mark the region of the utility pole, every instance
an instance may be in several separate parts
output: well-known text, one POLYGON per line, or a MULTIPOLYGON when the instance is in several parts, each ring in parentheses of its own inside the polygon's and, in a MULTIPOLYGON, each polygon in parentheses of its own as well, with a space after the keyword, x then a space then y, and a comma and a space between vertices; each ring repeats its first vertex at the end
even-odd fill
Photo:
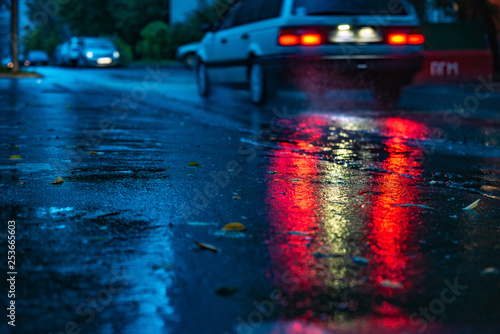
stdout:
POLYGON ((19 25, 19 0, 11 0, 11 56, 11 60, 13 65, 12 72, 18 73, 20 69, 19 66, 18 55, 19 51, 18 47, 19 25))

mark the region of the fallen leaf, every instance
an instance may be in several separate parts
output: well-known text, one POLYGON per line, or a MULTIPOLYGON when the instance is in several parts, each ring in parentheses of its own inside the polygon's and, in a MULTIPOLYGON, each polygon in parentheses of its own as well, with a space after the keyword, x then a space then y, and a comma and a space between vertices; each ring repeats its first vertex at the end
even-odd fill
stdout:
POLYGON ((97 155, 98 153, 99 152, 92 151, 91 150, 90 155, 97 155))
POLYGON ((355 264, 360 265, 368 265, 369 261, 367 258, 361 257, 353 257, 352 260, 355 264))
POLYGON ((235 222, 236 223, 232 223, 225 225, 222 229, 222 230, 227 231, 245 231, 246 229, 246 228, 243 224, 235 222))
POLYGON ((193 167, 198 167, 201 165, 197 162, 192 162, 188 164, 188 166, 193 167))
POLYGON ((211 245, 203 243, 197 242, 194 243, 199 246, 202 250, 208 250, 214 252, 218 252, 219 250, 215 247, 211 245))
POLYGON ((232 286, 222 286, 218 288, 214 291, 220 296, 221 296, 225 297, 230 296, 236 293, 237 292, 237 288, 232 286))
POLYGON ((489 267, 489 268, 484 269, 481 274, 482 276, 489 275, 499 275, 500 273, 499 269, 493 267, 489 267))
POLYGON ((57 177, 57 179, 53 182, 50 184, 57 185, 61 184, 65 181, 60 177, 57 177))
POLYGON ((404 285, 400 282, 388 280, 382 280, 379 284, 383 287, 394 289, 403 289, 404 287, 404 285))
POLYGON ((11 160, 20 160, 23 158, 19 155, 13 155, 8 159, 11 160))
POLYGON ((237 195, 235 195, 234 194, 233 199, 237 200, 241 200, 241 197, 237 195))
POLYGON ((470 205, 463 209, 464 210, 471 210, 475 209, 478 205, 478 203, 481 201, 479 200, 476 201, 470 205))

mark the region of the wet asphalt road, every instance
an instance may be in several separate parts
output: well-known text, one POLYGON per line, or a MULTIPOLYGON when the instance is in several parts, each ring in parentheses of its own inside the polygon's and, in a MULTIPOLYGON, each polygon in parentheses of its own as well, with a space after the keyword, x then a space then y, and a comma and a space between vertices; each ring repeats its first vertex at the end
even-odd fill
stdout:
POLYGON ((423 85, 407 88, 397 111, 377 110, 368 91, 335 91, 320 101, 307 99, 299 93, 285 92, 265 108, 251 106, 246 93, 220 89, 206 102, 197 97, 193 73, 181 68, 128 69, 39 69, 45 79, 0 80, 1 198, 2 301, 7 305, 7 221, 16 220, 16 328, 7 325, 5 314, 0 325, 0 333, 274 333, 499 333, 500 323, 500 88, 482 81, 464 85, 423 85), (223 226, 233 221, 246 225, 246 232, 220 231, 223 226), (213 244, 219 251, 202 250, 194 242, 213 244), (480 199, 474 211, 462 209, 480 199), (60 176, 65 183, 51 185, 60 176))

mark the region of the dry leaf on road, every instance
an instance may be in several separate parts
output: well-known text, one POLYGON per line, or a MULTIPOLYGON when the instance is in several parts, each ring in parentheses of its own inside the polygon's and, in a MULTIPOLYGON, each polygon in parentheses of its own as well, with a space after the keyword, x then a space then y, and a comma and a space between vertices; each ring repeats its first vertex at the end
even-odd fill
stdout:
POLYGON ((476 201, 470 205, 463 209, 464 210, 471 210, 475 209, 478 205, 478 203, 481 201, 479 200, 476 201))
POLYGON ((245 231, 246 229, 246 228, 243 224, 235 222, 236 223, 232 223, 225 225, 222 229, 222 230, 227 231, 245 231))
POLYGON ((208 250, 214 252, 218 252, 219 250, 214 246, 208 244, 197 242, 194 243, 199 246, 202 250, 208 250))
POLYGON ((53 182, 50 184, 57 185, 61 184, 65 181, 60 177, 57 177, 57 179, 53 182))

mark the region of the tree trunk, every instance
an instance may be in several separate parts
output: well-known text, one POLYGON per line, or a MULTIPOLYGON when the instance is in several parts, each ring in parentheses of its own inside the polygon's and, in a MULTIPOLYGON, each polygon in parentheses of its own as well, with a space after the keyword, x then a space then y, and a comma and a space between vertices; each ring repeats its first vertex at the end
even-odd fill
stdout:
POLYGON ((19 9, 18 4, 19 6, 18 0, 12 0, 11 7, 11 60, 13 65, 12 72, 18 73, 20 69, 19 66, 19 62, 18 58, 19 53, 18 46, 19 21, 19 9))

